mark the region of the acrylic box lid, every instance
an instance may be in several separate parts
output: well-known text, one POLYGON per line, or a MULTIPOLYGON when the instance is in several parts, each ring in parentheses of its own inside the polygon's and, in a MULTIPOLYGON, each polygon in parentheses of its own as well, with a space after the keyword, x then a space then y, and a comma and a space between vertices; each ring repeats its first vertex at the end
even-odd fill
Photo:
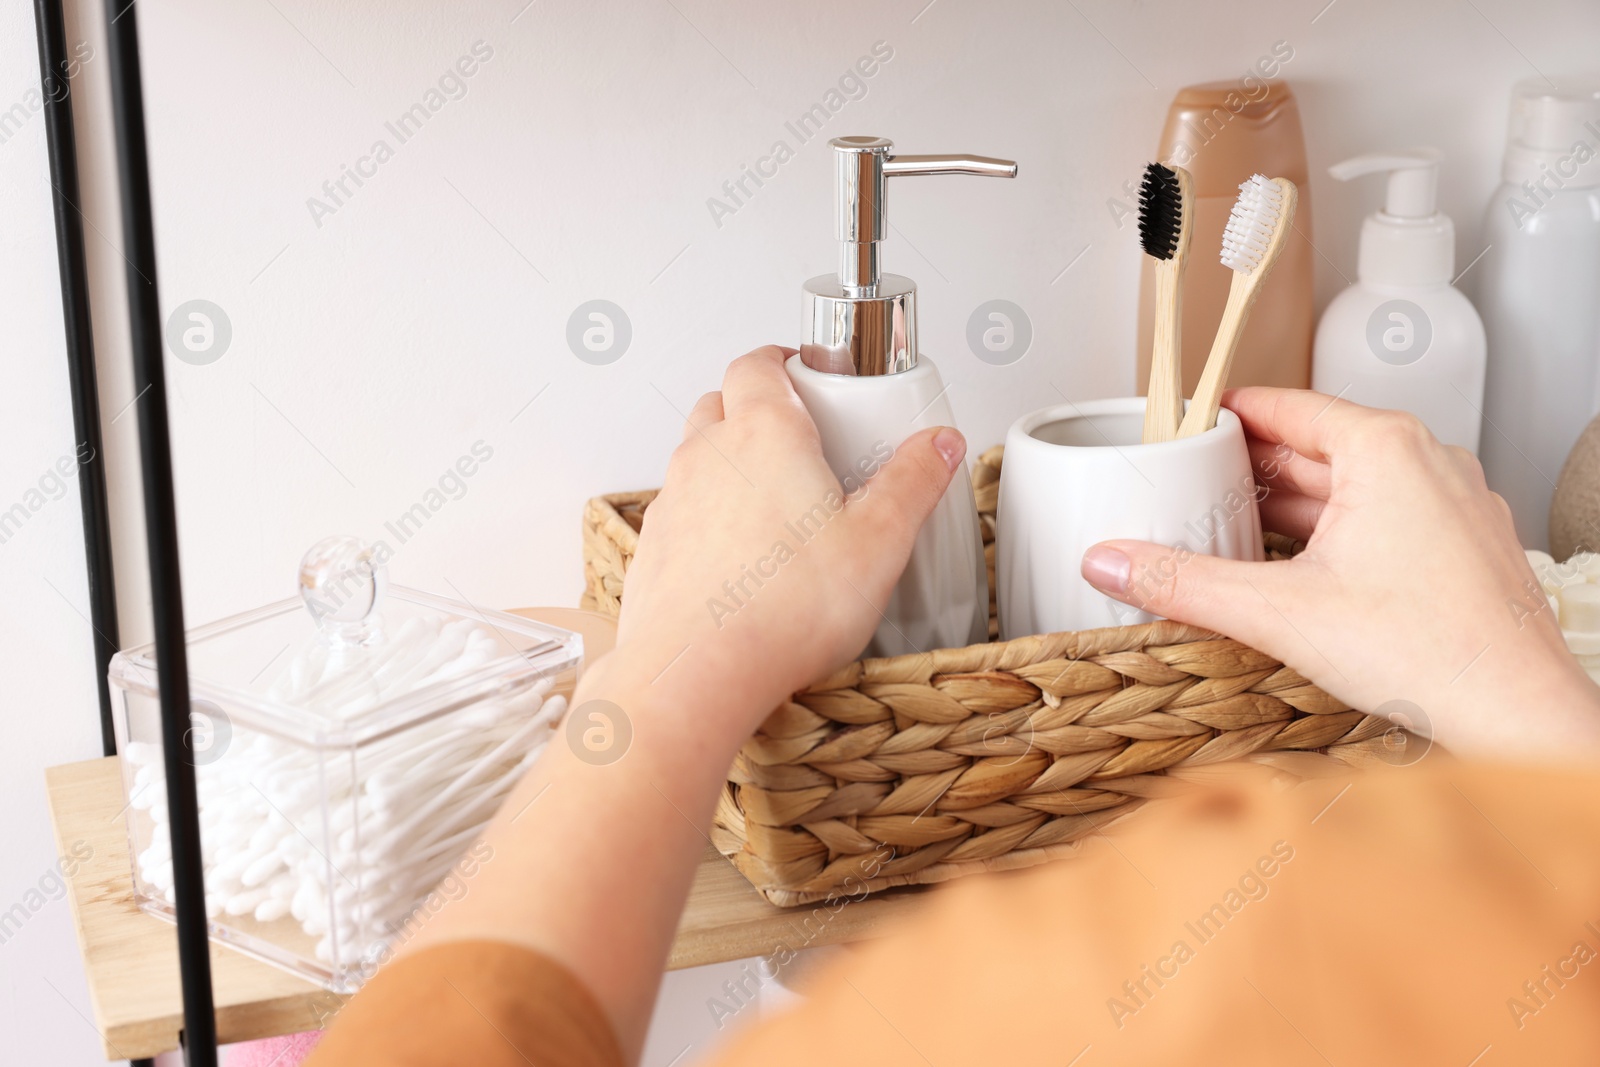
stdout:
MULTIPOLYGON (((582 661, 582 638, 572 631, 387 582, 383 561, 368 544, 341 536, 317 543, 301 562, 300 595, 190 630, 186 634, 192 702, 210 701, 223 708, 232 723, 311 745, 338 746, 361 744, 469 705, 515 696, 542 678, 575 668, 582 661)), ((160 691, 153 643, 119 652, 110 663, 111 684, 153 696, 160 691)))

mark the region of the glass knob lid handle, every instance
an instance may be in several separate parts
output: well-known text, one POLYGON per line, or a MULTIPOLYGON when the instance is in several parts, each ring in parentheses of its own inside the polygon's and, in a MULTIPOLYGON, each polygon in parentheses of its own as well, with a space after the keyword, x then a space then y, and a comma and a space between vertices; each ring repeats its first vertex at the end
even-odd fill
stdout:
POLYGON ((378 557, 374 546, 354 536, 338 535, 325 538, 311 547, 301 559, 297 583, 303 601, 323 633, 336 637, 358 638, 368 633, 375 621, 387 586, 387 568, 378 557))

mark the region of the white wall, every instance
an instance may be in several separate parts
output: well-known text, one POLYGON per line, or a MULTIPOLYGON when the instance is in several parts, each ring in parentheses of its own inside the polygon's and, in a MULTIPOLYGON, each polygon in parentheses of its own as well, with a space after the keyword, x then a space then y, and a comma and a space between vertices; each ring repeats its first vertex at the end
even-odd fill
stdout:
MULTIPOLYGON (((736 353, 797 336, 800 281, 834 266, 825 138, 798 145, 786 128, 880 40, 894 53, 823 132, 888 134, 907 151, 967 150, 1019 159, 1018 181, 922 180, 894 188, 887 265, 921 283, 924 349, 938 361, 975 449, 996 442, 1015 416, 1062 391, 1083 398, 1130 390, 1138 253, 1131 223, 1118 229, 1108 204, 1152 153, 1170 95, 1185 82, 1236 77, 1281 39, 1295 51, 1284 72, 1300 94, 1314 173, 1355 152, 1429 142, 1447 154, 1440 201, 1458 222, 1460 266, 1478 254, 1481 207, 1496 181, 1507 86, 1517 78, 1592 71, 1600 12, 1592 3, 1495 0, 1075 3, 952 0, 784 5, 678 0, 426 3, 140 0, 164 309, 202 298, 225 309, 233 342, 214 364, 169 361, 188 617, 201 623, 287 593, 299 553, 330 531, 377 537, 479 439, 494 458, 395 555, 395 579, 501 606, 574 603, 580 589, 579 512, 589 495, 658 484, 684 412, 736 353), (1034 323, 1033 350, 1010 368, 981 364, 963 343, 968 314, 992 297, 1020 303, 1034 323), (582 363, 564 341, 570 312, 594 297, 618 303, 632 320, 632 347, 609 367, 582 363), (385 129, 480 40, 493 54, 405 144, 385 129), (719 227, 706 202, 783 138, 796 156, 719 227), (306 203, 384 138, 394 153, 345 203, 317 220, 306 203)), ((95 754, 85 625, 42 578, 83 608, 75 500, 68 496, 0 551, 6 659, 24 678, 6 715, 15 741, 0 751, 0 786, 16 815, 0 899, 13 899, 50 858, 36 784, 41 765, 95 754)), ((0 498, 16 497, 70 441, 39 120, 0 149, 6 322, 0 498)), ((120 335, 123 301, 98 5, 84 4, 71 32, 94 46, 78 97, 107 420, 132 398, 120 335)), ((7 1032, 50 1062, 91 1062, 93 1037, 35 976, 79 995, 62 907, 5 948, 7 1032)), ((148 636, 130 416, 108 428, 128 642, 148 636)), ((1378 205, 1379 189, 1313 178, 1320 298, 1324 303, 1353 269, 1358 217, 1378 205)), ((12 101, 35 81, 31 19, 22 0, 0 7, 0 100, 12 101)))
MULTIPOLYGON (((657 484, 686 410, 732 356, 762 342, 796 338, 800 281, 834 266, 827 146, 816 138, 719 228, 706 201, 763 154, 878 40, 894 55, 824 131, 889 133, 908 151, 966 149, 1020 159, 1017 182, 925 178, 893 189, 888 265, 921 283, 924 345, 951 381, 954 407, 976 446, 987 446, 1040 397, 1109 395, 1130 390, 1137 243, 1107 207, 1151 153, 1171 91, 1185 82, 1238 75, 1282 38, 1296 53, 1284 71, 1302 93, 1314 173, 1353 152, 1430 140, 1448 154, 1441 199, 1461 225, 1461 263, 1477 253, 1481 206, 1495 181, 1507 84, 1534 71, 1571 72, 1591 63, 1600 11, 1591 5, 1336 2, 1312 25, 1318 4, 938 3, 759 5, 706 2, 523 3, 218 5, 160 0, 140 4, 165 307, 199 297, 221 305, 233 323, 232 348, 210 366, 170 365, 189 611, 201 621, 283 594, 302 548, 334 529, 376 537, 478 439, 494 448, 494 460, 397 555, 396 578, 501 604, 572 603, 580 589, 578 513, 590 494, 657 484), (1034 350, 1011 368, 981 364, 963 343, 968 314, 993 296, 1018 302, 1034 320, 1034 350), (617 363, 597 368, 574 358, 563 337, 569 313, 592 297, 615 301, 632 319, 633 344, 617 363), (494 54, 406 144, 384 129, 479 40, 494 54), (306 202, 383 138, 396 152, 336 213, 315 219, 306 202)), ((1318 183, 1315 222, 1324 300, 1352 269, 1357 221, 1382 195, 1374 184, 1318 183)))
POLYGON ((44 767, 100 755, 100 743, 77 482, 58 478, 59 470, 76 471, 61 308, 37 54, 30 6, 12 0, 0 7, 0 220, 0 499, 0 512, 20 503, 29 514, 20 527, 0 527, 0 661, 6 692, 0 718, 5 737, 0 753, 0 914, 0 1026, 7 1062, 89 1064, 101 1061, 100 1039, 86 1018, 90 1013, 46 807, 43 777, 44 767))

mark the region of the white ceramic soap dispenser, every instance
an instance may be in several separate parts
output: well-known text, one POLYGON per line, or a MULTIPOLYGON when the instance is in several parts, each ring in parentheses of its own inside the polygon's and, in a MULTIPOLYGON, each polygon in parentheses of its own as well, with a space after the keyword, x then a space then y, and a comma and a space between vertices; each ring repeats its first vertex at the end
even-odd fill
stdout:
POLYGON ((1429 148, 1402 153, 1359 156, 1330 168, 1330 174, 1341 181, 1381 171, 1389 173, 1385 209, 1366 217, 1361 230, 1356 281, 1328 305, 1316 332, 1313 353, 1313 389, 1368 406, 1409 411, 1419 417, 1440 441, 1478 451, 1486 364, 1485 328, 1470 301, 1451 285, 1454 268, 1454 229, 1451 219, 1435 210, 1439 154, 1429 148))
MULTIPOLYGON (((836 174, 836 235, 841 244, 840 272, 812 278, 804 284, 804 330, 799 352, 785 364, 796 390, 816 423, 827 462, 848 492, 856 489, 909 436, 928 427, 955 424, 945 388, 936 367, 918 352, 916 286, 910 278, 881 273, 880 244, 887 235, 884 194, 887 177, 952 173, 1014 178, 1017 166, 1010 161, 971 156, 894 156, 889 139, 857 136, 833 139, 836 174)), ((866 656, 891 656, 984 642, 988 638, 988 582, 980 527, 969 476, 963 466, 920 532, 904 574, 892 594, 866 656)))

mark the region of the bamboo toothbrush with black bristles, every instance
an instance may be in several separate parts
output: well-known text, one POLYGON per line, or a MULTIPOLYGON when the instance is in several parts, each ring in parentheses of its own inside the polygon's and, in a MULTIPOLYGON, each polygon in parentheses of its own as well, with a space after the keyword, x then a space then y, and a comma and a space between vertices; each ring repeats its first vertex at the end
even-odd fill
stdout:
POLYGON ((1240 194, 1224 230, 1220 261, 1234 272, 1225 308, 1201 377, 1178 432, 1179 438, 1200 434, 1214 427, 1237 346, 1252 306, 1281 251, 1292 224, 1297 201, 1297 189, 1290 180, 1256 174, 1240 185, 1240 194))
POLYGON ((1144 251, 1155 260, 1153 343, 1142 440, 1146 443, 1171 440, 1176 437, 1183 412, 1181 344, 1181 284, 1191 235, 1193 212, 1192 184, 1189 173, 1181 167, 1169 167, 1159 163, 1149 163, 1140 190, 1139 231, 1144 251))

